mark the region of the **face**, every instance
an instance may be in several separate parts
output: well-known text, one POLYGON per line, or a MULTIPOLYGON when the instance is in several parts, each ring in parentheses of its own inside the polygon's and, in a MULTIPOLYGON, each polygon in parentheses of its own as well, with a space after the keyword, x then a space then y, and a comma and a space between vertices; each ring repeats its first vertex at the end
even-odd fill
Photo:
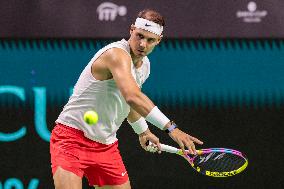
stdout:
POLYGON ((130 33, 131 35, 129 41, 130 47, 133 54, 137 57, 142 57, 146 56, 151 53, 155 46, 158 45, 161 40, 161 37, 163 37, 142 29, 136 28, 132 25, 131 28, 130 33))

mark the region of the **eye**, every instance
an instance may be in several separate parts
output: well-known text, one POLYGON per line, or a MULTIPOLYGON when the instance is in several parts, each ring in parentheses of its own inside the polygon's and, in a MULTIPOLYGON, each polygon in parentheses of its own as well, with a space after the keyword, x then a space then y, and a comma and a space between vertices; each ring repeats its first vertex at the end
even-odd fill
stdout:
POLYGON ((145 37, 141 34, 138 34, 138 36, 141 40, 142 39, 145 37))

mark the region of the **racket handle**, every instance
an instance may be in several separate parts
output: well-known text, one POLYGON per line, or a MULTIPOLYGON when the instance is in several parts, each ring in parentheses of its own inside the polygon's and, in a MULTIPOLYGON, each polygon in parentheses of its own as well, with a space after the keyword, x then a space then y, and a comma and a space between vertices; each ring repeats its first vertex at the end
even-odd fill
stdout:
POLYGON ((179 150, 179 149, 172 146, 167 145, 163 144, 161 144, 161 150, 166 152, 171 153, 178 154, 179 150))

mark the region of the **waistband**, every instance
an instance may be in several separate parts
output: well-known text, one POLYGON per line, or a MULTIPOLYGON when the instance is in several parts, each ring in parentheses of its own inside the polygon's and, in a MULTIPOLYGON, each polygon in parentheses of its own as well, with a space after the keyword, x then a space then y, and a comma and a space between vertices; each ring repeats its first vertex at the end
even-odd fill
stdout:
POLYGON ((98 145, 107 147, 118 144, 118 140, 117 140, 113 143, 109 144, 105 144, 94 140, 92 140, 85 136, 83 131, 80 130, 61 123, 56 123, 55 127, 54 128, 54 129, 58 129, 63 130, 63 132, 71 133, 74 137, 74 135, 79 138, 77 139, 82 139, 92 145, 98 145))

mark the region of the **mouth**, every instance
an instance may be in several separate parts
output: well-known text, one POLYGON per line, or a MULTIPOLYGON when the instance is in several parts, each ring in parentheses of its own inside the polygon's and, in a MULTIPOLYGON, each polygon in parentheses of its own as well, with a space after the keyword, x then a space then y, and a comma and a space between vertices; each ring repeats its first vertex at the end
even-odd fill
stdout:
POLYGON ((138 50, 140 49, 136 50, 141 54, 145 53, 144 50, 138 50))

